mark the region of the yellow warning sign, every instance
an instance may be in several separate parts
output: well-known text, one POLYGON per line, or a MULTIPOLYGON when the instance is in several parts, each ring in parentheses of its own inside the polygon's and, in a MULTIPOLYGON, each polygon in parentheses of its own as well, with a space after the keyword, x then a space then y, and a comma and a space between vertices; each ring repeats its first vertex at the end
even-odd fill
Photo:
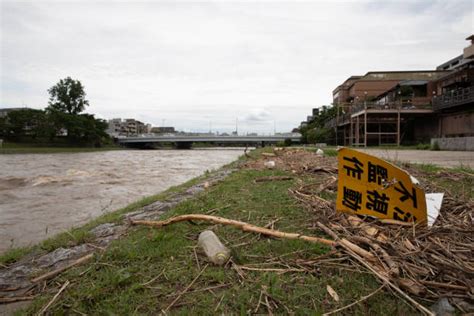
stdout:
POLYGON ((427 217, 426 203, 424 191, 413 182, 409 174, 401 169, 383 160, 361 152, 347 148, 341 148, 338 153, 338 190, 336 207, 337 211, 354 214, 367 215, 379 218, 392 219, 407 222, 427 222, 427 217))

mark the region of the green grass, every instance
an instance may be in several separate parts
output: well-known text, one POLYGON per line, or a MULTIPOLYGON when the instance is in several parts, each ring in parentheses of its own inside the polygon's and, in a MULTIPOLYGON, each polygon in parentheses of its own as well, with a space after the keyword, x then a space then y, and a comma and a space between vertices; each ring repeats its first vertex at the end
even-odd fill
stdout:
POLYGON ((428 180, 433 185, 439 189, 439 192, 447 192, 451 195, 465 200, 474 199, 474 170, 471 168, 466 166, 462 166, 454 168, 444 168, 431 164, 409 164, 409 166, 423 173, 423 177, 425 181, 428 180))
POLYGON ((17 248, 13 248, 5 252, 4 254, 0 255, 0 266, 3 265, 5 266, 11 264, 15 262, 19 259, 23 257, 32 251, 33 247, 21 247, 17 248))
POLYGON ((422 171, 426 173, 434 173, 439 171, 443 169, 443 168, 437 165, 432 164, 428 163, 424 163, 420 164, 412 164, 413 166, 422 171))
MULTIPOLYGON (((260 268, 284 268, 283 263, 298 269, 297 261, 310 259, 328 251, 328 247, 296 240, 278 240, 244 232, 232 227, 199 222, 189 223, 174 224, 160 229, 137 227, 129 231, 126 237, 113 243, 105 252, 98 254, 90 264, 72 269, 56 278, 53 284, 60 284, 70 279, 71 284, 49 310, 51 314, 129 315, 140 314, 157 314, 164 309, 177 297, 178 293, 188 286, 206 264, 206 260, 202 253, 198 255, 199 267, 193 252, 199 233, 206 229, 211 229, 232 249, 233 259, 239 265, 255 265, 260 268)), ((259 298, 265 303, 267 298, 276 314, 294 313, 313 315, 332 310, 350 303, 380 287, 378 281, 369 274, 328 267, 307 266, 308 272, 291 272, 283 274, 261 271, 245 271, 243 280, 230 265, 222 267, 209 265, 189 291, 178 300, 169 313, 179 315, 188 315, 269 313, 265 305, 258 306, 259 298), (340 302, 335 302, 325 290, 328 284, 335 289, 341 298, 340 302), (220 286, 209 291, 205 288, 220 286)), ((316 235, 308 226, 312 214, 288 194, 288 189, 296 185, 295 181, 279 181, 256 183, 252 180, 258 177, 287 174, 281 171, 240 170, 193 199, 183 202, 162 217, 166 218, 176 215, 190 213, 206 213, 244 221, 263 226, 278 219, 274 227, 283 231, 316 235)), ((387 291, 381 291, 368 300, 349 309, 345 313, 361 315, 374 314, 413 314, 413 310, 387 291)), ((52 298, 53 293, 40 295, 23 314, 34 314, 52 298)))

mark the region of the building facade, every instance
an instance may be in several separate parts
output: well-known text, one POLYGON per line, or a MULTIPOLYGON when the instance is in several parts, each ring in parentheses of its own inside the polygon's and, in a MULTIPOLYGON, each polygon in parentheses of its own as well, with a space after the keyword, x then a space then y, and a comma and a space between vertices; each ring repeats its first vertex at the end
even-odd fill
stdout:
POLYGON ((108 121, 108 127, 107 132, 110 136, 114 137, 125 136, 135 136, 148 133, 152 126, 146 125, 140 121, 133 119, 125 119, 123 120, 119 118, 115 118, 108 121))

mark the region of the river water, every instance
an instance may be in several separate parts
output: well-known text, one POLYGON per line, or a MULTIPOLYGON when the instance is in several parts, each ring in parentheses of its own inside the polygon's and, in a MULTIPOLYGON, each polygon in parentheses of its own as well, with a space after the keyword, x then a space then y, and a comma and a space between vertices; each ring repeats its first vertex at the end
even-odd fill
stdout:
POLYGON ((0 155, 0 253, 11 247, 32 245, 74 226, 79 226, 104 213, 116 210, 144 197, 161 192, 172 186, 180 184, 202 174, 207 170, 213 170, 233 161, 243 154, 243 149, 203 149, 201 150, 155 150, 151 151, 135 150, 110 151, 87 153, 41 154, 0 155))

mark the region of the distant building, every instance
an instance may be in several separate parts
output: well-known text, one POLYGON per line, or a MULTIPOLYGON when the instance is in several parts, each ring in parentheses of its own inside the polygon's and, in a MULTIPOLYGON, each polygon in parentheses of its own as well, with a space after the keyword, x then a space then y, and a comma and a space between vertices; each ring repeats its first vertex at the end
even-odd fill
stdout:
POLYGON ((152 127, 151 129, 151 133, 157 134, 161 134, 174 133, 176 132, 174 127, 152 127))
POLYGON ((449 63, 451 71, 434 82, 436 89, 433 94, 433 109, 437 114, 439 120, 436 133, 440 138, 449 137, 457 137, 474 136, 474 34, 466 39, 471 41, 470 45, 464 49, 463 55, 457 57, 458 61, 457 63, 448 62, 441 65, 439 67, 449 63))
POLYGON ((143 122, 133 119, 127 119, 123 120, 119 118, 115 118, 108 121, 108 127, 107 132, 110 136, 114 137, 121 136, 135 136, 147 133, 148 127, 143 122))

